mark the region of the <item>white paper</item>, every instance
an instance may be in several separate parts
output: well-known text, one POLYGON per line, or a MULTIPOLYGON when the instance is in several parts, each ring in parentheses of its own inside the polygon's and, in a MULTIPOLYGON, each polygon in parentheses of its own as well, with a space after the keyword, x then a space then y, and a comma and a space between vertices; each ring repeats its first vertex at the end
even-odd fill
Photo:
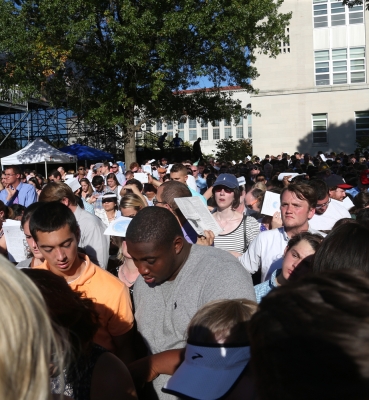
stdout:
POLYGON ((346 196, 342 202, 342 204, 347 210, 351 209, 354 205, 350 198, 346 196))
POLYGON ((142 184, 147 183, 148 183, 148 177, 146 173, 134 173, 134 179, 135 179, 139 180, 142 184))
POLYGON ((185 217, 197 233, 199 235, 203 235, 204 230, 209 230, 213 231, 214 235, 218 236, 223 230, 219 225, 213 216, 199 197, 195 196, 196 197, 192 197, 176 198, 174 199, 179 208, 185 217))
POLYGON ((171 169, 172 168, 174 164, 169 164, 168 168, 167 169, 167 173, 170 173, 171 169))
POLYGON ((280 212, 280 194, 274 193, 266 190, 265 194, 263 204, 261 211, 261 214, 272 216, 273 216, 276 211, 280 212))
POLYGON ((3 223, 3 228, 8 254, 8 259, 12 262, 18 262, 22 261, 26 259, 28 255, 28 247, 24 233, 21 229, 21 225, 20 221, 12 220, 8 220, 3 223))
POLYGON ((242 176, 238 178, 237 178, 239 185, 245 185, 246 183, 245 178, 246 177, 242 176))
POLYGON ((290 181, 297 176, 302 176, 306 175, 305 173, 301 174, 289 172, 286 173, 281 173, 278 175, 278 179, 279 181, 283 181, 283 179, 285 176, 289 176, 291 177, 287 180, 290 181))
POLYGON ((320 157, 323 162, 326 162, 327 160, 324 154, 320 154, 320 157))
POLYGON ((234 160, 232 160, 232 164, 235 165, 236 163, 236 161, 234 160))
POLYGON ((151 165, 143 165, 142 168, 143 171, 150 174, 150 175, 152 174, 152 170, 151 165))
POLYGON ((247 160, 251 160, 251 157, 249 156, 246 157, 247 160))
POLYGON ((149 161, 150 164, 156 161, 157 160, 153 159, 149 161))

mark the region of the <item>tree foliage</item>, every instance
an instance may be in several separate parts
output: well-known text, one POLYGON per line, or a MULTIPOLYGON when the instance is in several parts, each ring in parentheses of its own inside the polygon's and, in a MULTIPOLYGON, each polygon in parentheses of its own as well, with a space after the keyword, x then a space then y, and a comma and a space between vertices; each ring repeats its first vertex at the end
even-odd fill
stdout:
POLYGON ((249 82, 259 76, 254 64, 258 51, 276 57, 291 15, 277 12, 283 0, 108 0, 0 0, 0 53, 4 61, 0 68, 0 80, 3 86, 19 85, 25 96, 43 96, 55 106, 70 108, 80 117, 103 126, 119 125, 126 134, 126 156, 130 162, 134 152, 134 133, 147 121, 163 117, 169 120, 200 117, 210 121, 233 116, 241 116, 250 112, 228 94, 218 91, 220 85, 241 86, 251 92, 255 90, 249 82), (214 86, 215 90, 200 90, 189 96, 182 90, 199 85, 200 77, 207 77, 214 86))
POLYGON ((241 139, 233 140, 231 136, 230 138, 224 139, 217 141, 216 146, 217 149, 215 155, 217 159, 227 161, 235 161, 237 162, 241 160, 243 161, 247 156, 252 156, 252 139, 241 139))
POLYGON ((364 4, 367 11, 368 10, 369 12, 369 0, 343 0, 343 4, 348 5, 350 7, 354 6, 355 5, 360 5, 364 4))

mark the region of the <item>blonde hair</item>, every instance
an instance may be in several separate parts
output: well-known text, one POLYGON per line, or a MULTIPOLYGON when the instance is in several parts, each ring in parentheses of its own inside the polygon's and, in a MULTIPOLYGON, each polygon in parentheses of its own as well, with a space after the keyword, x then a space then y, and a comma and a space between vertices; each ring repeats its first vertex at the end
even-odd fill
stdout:
POLYGON ((119 208, 133 208, 137 211, 141 210, 142 208, 146 207, 146 206, 145 202, 141 199, 141 197, 133 193, 127 193, 122 197, 120 201, 119 208))
POLYGON ((31 280, 7 261, 4 257, 0 256, 0 313, 1 317, 0 338, 0 399, 13 400, 45 400, 50 399, 50 364, 62 371, 61 346, 55 335, 42 295, 31 280))
POLYGON ((199 309, 192 319, 188 327, 187 334, 189 342, 201 344, 224 342, 234 344, 243 344, 248 342, 246 324, 257 309, 257 304, 251 300, 245 299, 236 299, 232 300, 217 300, 210 302, 199 309))

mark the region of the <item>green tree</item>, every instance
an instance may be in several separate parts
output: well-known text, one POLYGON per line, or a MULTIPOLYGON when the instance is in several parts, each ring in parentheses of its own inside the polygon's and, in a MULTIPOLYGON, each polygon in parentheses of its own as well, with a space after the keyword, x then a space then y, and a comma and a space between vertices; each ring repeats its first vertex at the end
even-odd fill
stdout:
POLYGON ((250 82, 258 76, 254 63, 258 52, 276 56, 291 15, 278 13, 282 0, 162 0, 0 0, 0 51, 5 61, 0 67, 0 82, 7 87, 17 84, 26 96, 43 96, 56 107, 65 107, 71 109, 87 122, 93 122, 103 127, 119 125, 125 133, 125 156, 128 163, 135 160, 134 136, 143 123, 153 121, 160 117, 172 120, 200 117, 209 121, 236 116, 243 116, 250 112, 228 94, 218 91, 221 85, 240 86, 254 92, 250 82), (189 96, 182 90, 197 86, 201 77, 207 77, 214 86, 213 90, 200 90, 189 96))
POLYGON ((217 141, 216 146, 217 149, 215 154, 216 158, 220 160, 231 161, 237 161, 244 160, 246 156, 252 156, 252 139, 241 139, 233 140, 231 136, 230 138, 217 141))
POLYGON ((364 4, 366 8, 366 10, 369 10, 369 0, 344 0, 343 3, 344 4, 350 6, 348 7, 352 7, 356 5, 360 5, 364 4))

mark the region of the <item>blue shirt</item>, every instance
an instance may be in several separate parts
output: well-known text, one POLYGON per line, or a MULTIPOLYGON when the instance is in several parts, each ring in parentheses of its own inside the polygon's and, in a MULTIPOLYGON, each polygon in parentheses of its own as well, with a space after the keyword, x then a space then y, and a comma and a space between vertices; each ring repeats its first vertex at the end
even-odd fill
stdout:
POLYGON ((272 274, 270 279, 264 282, 259 284, 254 287, 257 301, 257 303, 260 303, 263 297, 267 295, 271 290, 277 287, 276 278, 281 272, 282 270, 280 269, 276 269, 272 274))
POLYGON ((10 206, 13 205, 15 200, 18 199, 17 203, 26 207, 34 203, 38 200, 36 191, 34 186, 26 183, 20 182, 13 197, 8 201, 6 200, 8 193, 5 189, 0 192, 0 200, 3 201, 6 206, 10 206))
POLYGON ((205 198, 199 193, 191 188, 192 187, 187 186, 188 188, 191 192, 192 196, 199 196, 201 200, 202 200, 205 205, 206 206, 207 206, 207 202, 205 198))

